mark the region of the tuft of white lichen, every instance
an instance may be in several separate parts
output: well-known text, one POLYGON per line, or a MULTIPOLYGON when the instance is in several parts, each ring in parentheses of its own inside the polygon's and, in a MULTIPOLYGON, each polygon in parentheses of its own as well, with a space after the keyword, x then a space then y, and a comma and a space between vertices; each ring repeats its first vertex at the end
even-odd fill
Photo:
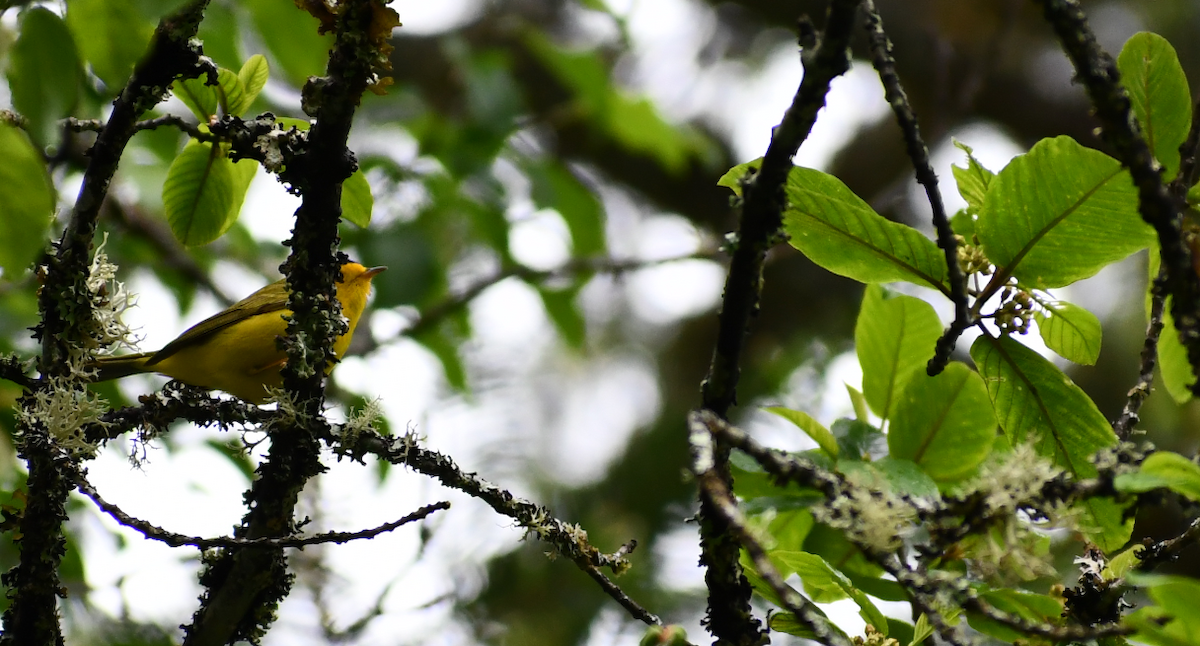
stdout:
POLYGON ((856 474, 847 477, 849 486, 845 491, 812 510, 816 519, 830 526, 845 531, 853 541, 883 552, 893 551, 901 546, 904 537, 912 533, 918 510, 908 500, 891 492, 883 483, 866 481, 856 474))
POLYGON ((30 427, 40 424, 46 429, 48 435, 70 456, 77 459, 94 457, 98 447, 85 439, 82 428, 87 424, 103 424, 101 417, 108 409, 107 403, 95 393, 77 387, 77 383, 67 377, 54 377, 49 380, 48 387, 37 391, 31 395, 33 403, 20 408, 18 414, 21 427, 30 427))

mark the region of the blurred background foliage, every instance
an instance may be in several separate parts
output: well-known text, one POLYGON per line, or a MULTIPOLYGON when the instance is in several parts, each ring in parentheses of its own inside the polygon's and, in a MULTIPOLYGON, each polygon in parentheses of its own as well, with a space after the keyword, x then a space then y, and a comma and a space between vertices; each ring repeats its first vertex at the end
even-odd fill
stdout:
MULTIPOLYGON (((603 550, 637 539, 633 570, 618 583, 647 608, 697 631, 704 604, 695 544, 684 423, 710 359, 722 276, 720 244, 733 225, 728 192, 715 182, 732 165, 759 156, 801 73, 792 27, 803 12, 820 22, 825 2, 762 0, 395 0, 405 26, 394 32, 393 86, 362 104, 351 140, 376 200, 369 229, 343 225, 343 249, 366 264, 391 267, 377 283, 372 319, 358 336, 332 393, 346 405, 382 396, 391 429, 415 428, 465 466, 580 523, 603 550), (638 268, 640 263, 687 256, 688 260, 638 268)), ((544 549, 476 506, 450 510, 468 518, 422 529, 421 546, 468 540, 450 530, 483 526, 488 548, 395 557, 432 560, 440 594, 382 590, 383 616, 339 633, 371 607, 333 610, 322 588, 332 573, 350 579, 370 562, 332 567, 313 549, 294 558, 309 595, 287 603, 272 642, 305 634, 299 615, 318 607, 327 639, 358 638, 367 643, 631 644, 638 630, 576 567, 545 557, 544 549), (415 612, 434 616, 404 627, 415 612)), ((1063 134, 1102 150, 1083 92, 1033 4, 1020 0, 876 0, 895 46, 899 73, 945 179, 952 135, 977 148, 1026 149, 1040 138, 1063 134)), ((44 149, 60 198, 55 237, 77 189, 92 134, 65 131, 62 117, 101 118, 144 50, 153 25, 178 2, 99 0, 38 3, 0 2, 0 103, 25 116, 30 137, 44 149)), ((185 249, 174 241, 162 216, 161 188, 167 168, 187 139, 173 128, 139 132, 125 156, 101 220, 111 258, 139 285, 162 284, 179 310, 148 312, 147 327, 159 317, 192 321, 277 276, 291 210, 281 188, 260 173, 238 223, 215 244, 185 249)), ((755 411, 763 403, 805 408, 829 423, 842 398, 838 358, 849 349, 861 290, 782 246, 769 259, 762 309, 751 330, 735 419, 771 442, 797 449, 804 441, 755 411)), ((929 228, 898 130, 882 109, 882 92, 861 60, 849 78, 836 82, 818 152, 806 145, 799 161, 824 167, 888 217, 929 228)), ((286 0, 213 0, 201 31, 205 54, 234 71, 256 52, 270 60, 271 80, 248 113, 300 117, 299 86, 324 69, 328 38, 316 34, 316 21, 286 0)), ((1110 419, 1118 415, 1134 376, 1143 333, 1144 255, 1087 283, 1072 299, 1100 314, 1107 334, 1098 365, 1070 372, 1110 419)), ((74 634, 94 643, 166 643, 177 619, 93 602, 102 589, 88 574, 85 522, 73 525, 64 574, 72 593, 66 614, 74 634)), ((1194 88, 1200 83, 1200 5, 1192 0, 1108 0, 1083 3, 1109 52, 1138 30, 1155 30, 1173 43, 1194 88)), ((0 274, 0 351, 32 357, 36 282, 29 272, 0 274)), ((1158 446, 1189 454, 1197 449, 1197 405, 1176 406, 1160 389, 1145 408, 1143 427, 1158 446)), ((1136 536, 1167 537, 1180 529, 1172 509, 1152 509, 1139 518, 1136 536)), ((203 440, 246 472, 252 462, 232 436, 214 431, 203 440)), ((2 444, 3 490, 16 492, 23 476, 9 441, 2 444)), ((0 429, 11 434, 16 386, 0 381, 0 429)), ((151 383, 98 387, 115 404, 128 402, 151 383)), ((0 545, 0 566, 15 562, 8 537, 0 545)), ((160 441, 169 453, 182 441, 169 434, 160 441)), ((158 110, 189 114, 175 101, 158 110)), ((117 553, 131 544, 118 532, 117 553)))

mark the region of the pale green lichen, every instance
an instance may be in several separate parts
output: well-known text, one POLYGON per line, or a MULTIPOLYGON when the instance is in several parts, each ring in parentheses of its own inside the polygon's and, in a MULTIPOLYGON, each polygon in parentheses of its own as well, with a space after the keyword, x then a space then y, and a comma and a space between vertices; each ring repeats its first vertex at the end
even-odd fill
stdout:
POLYGON ((383 417, 381 400, 377 398, 367 402, 365 406, 356 411, 352 411, 348 419, 342 428, 341 441, 346 446, 355 446, 359 437, 365 432, 372 432, 374 427, 383 417))
POLYGON ((855 542, 879 551, 890 552, 902 546, 903 538, 913 531, 918 512, 911 502, 891 492, 881 483, 864 481, 855 474, 847 478, 848 486, 845 491, 829 500, 822 506, 813 508, 814 518, 832 527, 843 530, 855 542))

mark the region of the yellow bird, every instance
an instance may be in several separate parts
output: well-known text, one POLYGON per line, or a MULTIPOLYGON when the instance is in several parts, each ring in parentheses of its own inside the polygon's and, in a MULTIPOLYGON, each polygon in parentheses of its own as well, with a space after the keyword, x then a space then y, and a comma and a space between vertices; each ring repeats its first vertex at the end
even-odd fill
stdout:
MULTIPOLYGON (((204 389, 224 391, 248 402, 262 404, 268 400, 266 387, 280 387, 282 383, 281 370, 286 361, 286 354, 277 348, 276 339, 285 335, 288 289, 283 279, 261 289, 223 311, 191 327, 159 351, 101 358, 95 365, 98 371, 96 381, 115 379, 134 374, 155 372, 204 389)), ((350 261, 341 267, 342 282, 336 284, 336 294, 349 329, 334 342, 334 352, 339 359, 344 355, 366 304, 372 278, 387 268, 381 267, 368 268, 350 261)))

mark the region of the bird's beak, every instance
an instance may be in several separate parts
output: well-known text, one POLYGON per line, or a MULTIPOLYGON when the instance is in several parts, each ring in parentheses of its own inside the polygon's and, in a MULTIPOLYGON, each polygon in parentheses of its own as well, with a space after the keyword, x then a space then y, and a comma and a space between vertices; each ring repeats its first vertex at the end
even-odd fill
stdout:
POLYGON ((361 278, 369 280, 386 270, 388 268, 385 266, 376 266, 378 267, 373 267, 365 271, 360 277, 361 278))

